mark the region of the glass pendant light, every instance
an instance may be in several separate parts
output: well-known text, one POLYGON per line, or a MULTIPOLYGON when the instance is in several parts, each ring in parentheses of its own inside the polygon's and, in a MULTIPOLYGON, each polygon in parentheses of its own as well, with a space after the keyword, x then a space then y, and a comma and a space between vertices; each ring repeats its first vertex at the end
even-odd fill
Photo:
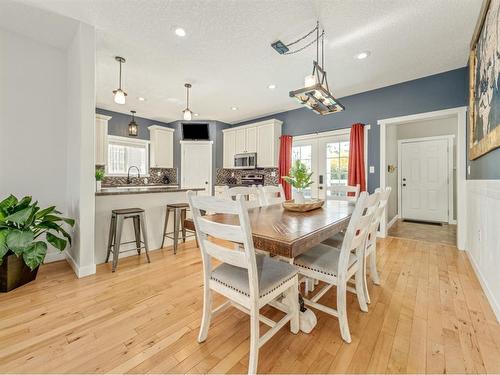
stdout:
POLYGON ((132 113, 132 119, 128 126, 128 135, 131 136, 137 136, 138 134, 138 126, 136 122, 135 121, 135 115, 136 111, 134 110, 129 111, 132 113))
POLYGON ((126 62, 125 58, 117 56, 116 55, 115 60, 119 62, 119 88, 113 91, 115 103, 120 104, 125 104, 127 93, 123 91, 121 87, 122 81, 122 63, 126 62))
POLYGON ((190 121, 192 118, 192 112, 189 108, 189 89, 192 87, 191 84, 187 83, 184 85, 186 88, 187 104, 186 108, 183 112, 183 119, 186 121, 190 121))

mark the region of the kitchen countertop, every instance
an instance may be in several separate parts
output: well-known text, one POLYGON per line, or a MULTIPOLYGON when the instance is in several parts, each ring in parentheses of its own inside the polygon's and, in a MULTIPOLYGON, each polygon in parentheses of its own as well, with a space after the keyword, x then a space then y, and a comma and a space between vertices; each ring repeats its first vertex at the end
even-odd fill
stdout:
POLYGON ((202 191, 206 189, 202 188, 181 188, 176 185, 142 185, 140 186, 134 186, 104 187, 99 191, 94 194, 97 196, 115 195, 134 194, 144 194, 157 193, 180 192, 185 192, 190 190, 195 191, 202 191))

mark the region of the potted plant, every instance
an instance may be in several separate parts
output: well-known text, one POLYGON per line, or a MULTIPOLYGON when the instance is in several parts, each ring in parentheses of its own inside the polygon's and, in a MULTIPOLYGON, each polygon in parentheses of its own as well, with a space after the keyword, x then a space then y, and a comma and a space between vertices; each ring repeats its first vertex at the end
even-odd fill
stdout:
POLYGON ((60 212, 53 206, 41 210, 37 201, 33 202, 30 196, 18 200, 15 196, 11 195, 0 202, 0 292, 7 292, 35 279, 40 264, 44 261, 49 243, 62 252, 69 242, 71 246, 71 237, 62 226, 66 225, 73 228, 75 222, 73 219, 62 217, 60 212))
POLYGON ((282 177, 284 180, 295 188, 294 199, 295 203, 304 203, 305 201, 303 193, 302 191, 314 183, 311 178, 313 173, 308 171, 307 166, 299 160, 296 160, 289 171, 289 175, 282 177))
POLYGON ((96 169, 95 173, 96 185, 96 191, 100 191, 102 186, 102 181, 104 177, 105 173, 103 169, 96 169))

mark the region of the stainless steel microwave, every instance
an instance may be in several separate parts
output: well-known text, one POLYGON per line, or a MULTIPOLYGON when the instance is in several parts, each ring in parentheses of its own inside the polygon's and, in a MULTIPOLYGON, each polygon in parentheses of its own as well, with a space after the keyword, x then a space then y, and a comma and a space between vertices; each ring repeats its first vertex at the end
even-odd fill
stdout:
POLYGON ((257 154, 255 153, 244 153, 242 154, 236 154, 234 157, 234 168, 239 169, 253 169, 257 168, 257 154))

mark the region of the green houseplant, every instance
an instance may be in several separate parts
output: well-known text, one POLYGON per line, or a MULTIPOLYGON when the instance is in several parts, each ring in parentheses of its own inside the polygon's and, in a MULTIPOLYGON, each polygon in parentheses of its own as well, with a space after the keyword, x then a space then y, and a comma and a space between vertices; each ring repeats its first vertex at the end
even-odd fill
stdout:
POLYGON ((53 245, 56 249, 63 251, 69 242, 71 246, 71 237, 63 226, 73 227, 75 223, 74 219, 62 217, 60 212, 53 206, 44 209, 40 208, 37 201, 32 202, 32 197, 28 196, 18 200, 15 196, 11 195, 0 202, 0 291, 8 291, 36 278, 38 268, 45 258, 47 251, 48 244, 53 245))
POLYGON ((283 176, 282 178, 296 189, 294 193, 294 199, 296 203, 304 203, 304 199, 303 190, 312 185, 313 183, 311 178, 313 173, 308 171, 307 166, 299 160, 296 160, 293 164, 289 172, 289 176, 283 176))
POLYGON ((103 169, 96 169, 95 171, 96 187, 96 191, 101 191, 102 181, 104 178, 105 173, 103 169))

